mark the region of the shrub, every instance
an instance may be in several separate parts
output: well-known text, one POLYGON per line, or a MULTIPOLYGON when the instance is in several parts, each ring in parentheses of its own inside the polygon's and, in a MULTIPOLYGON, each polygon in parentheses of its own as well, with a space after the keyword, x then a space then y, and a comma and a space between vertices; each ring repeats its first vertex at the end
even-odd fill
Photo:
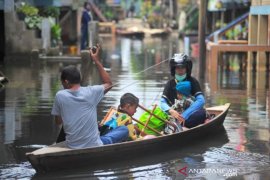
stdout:
POLYGON ((57 46, 59 40, 61 40, 61 28, 59 24, 55 24, 51 27, 51 31, 52 45, 53 47, 57 46))
POLYGON ((49 6, 49 7, 44 8, 46 9, 41 9, 40 14, 41 16, 46 17, 51 17, 58 18, 60 14, 60 11, 58 7, 49 6))
POLYGON ((39 15, 36 15, 32 16, 26 16, 24 20, 25 23, 29 29, 41 29, 41 25, 42 17, 39 16, 39 15))
POLYGON ((17 10, 17 12, 20 12, 26 15, 27 16, 33 16, 38 15, 39 10, 33 6, 23 3, 22 4, 17 10))

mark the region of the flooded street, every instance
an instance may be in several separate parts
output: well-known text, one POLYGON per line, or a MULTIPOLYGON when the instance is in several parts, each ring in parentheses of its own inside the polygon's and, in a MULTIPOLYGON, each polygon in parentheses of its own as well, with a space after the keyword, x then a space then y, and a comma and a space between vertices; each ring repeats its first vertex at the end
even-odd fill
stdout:
MULTIPOLYGON (((55 94, 58 90, 62 88, 59 79, 61 68, 70 64, 74 64, 80 68, 84 67, 78 59, 61 61, 57 60, 35 59, 28 57, 8 57, 1 68, 10 81, 0 93, 0 179, 86 179, 185 179, 261 179, 268 179, 270 175, 270 111, 269 72, 263 71, 249 73, 238 64, 241 62, 246 63, 246 56, 234 54, 227 54, 222 57, 218 75, 212 74, 206 76, 205 82, 200 82, 206 97, 206 106, 213 106, 231 102, 231 107, 224 123, 224 130, 215 136, 207 137, 203 140, 182 148, 169 150, 161 154, 153 154, 150 158, 141 159, 138 153, 138 159, 133 162, 117 162, 112 166, 97 167, 93 169, 85 168, 42 175, 37 174, 25 157, 25 153, 55 143, 58 131, 50 114, 55 94), (212 76, 217 76, 217 82, 210 82, 212 76), (181 173, 183 168, 187 169, 186 173, 181 173)), ((134 39, 120 38, 113 41, 106 39, 102 40, 104 66, 110 73, 114 86, 99 105, 98 112, 98 119, 102 119, 111 106, 118 106, 121 95, 127 92, 134 93, 140 100, 140 104, 146 107, 158 102, 165 84, 170 77, 169 69, 167 60, 176 52, 183 51, 183 43, 176 37, 168 37, 167 39, 155 38, 134 39)), ((100 82, 95 68, 90 68, 90 72, 84 72, 83 76, 87 78, 86 84, 96 84, 100 82)), ((195 58, 192 75, 199 79, 198 62, 195 58)), ((142 111, 137 111, 135 117, 139 117, 142 111)))

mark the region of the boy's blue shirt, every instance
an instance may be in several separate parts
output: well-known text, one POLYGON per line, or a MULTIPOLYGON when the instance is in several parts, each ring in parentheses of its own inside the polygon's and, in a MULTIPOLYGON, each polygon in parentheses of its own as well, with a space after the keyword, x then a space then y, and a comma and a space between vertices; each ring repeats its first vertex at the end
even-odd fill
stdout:
MULTIPOLYGON (((191 104, 191 106, 182 113, 182 117, 186 120, 190 117, 192 113, 202 108, 203 108, 203 107, 205 103, 205 99, 203 95, 201 94, 200 94, 195 97, 195 101, 191 104)), ((167 111, 171 108, 170 107, 167 103, 166 99, 162 97, 160 101, 160 108, 165 112, 169 112, 167 111)))
POLYGON ((191 104, 191 106, 182 113, 182 117, 186 120, 188 120, 188 119, 191 115, 194 112, 202 108, 203 108, 204 104, 205 104, 205 100, 203 95, 201 94, 195 97, 196 100, 191 104))

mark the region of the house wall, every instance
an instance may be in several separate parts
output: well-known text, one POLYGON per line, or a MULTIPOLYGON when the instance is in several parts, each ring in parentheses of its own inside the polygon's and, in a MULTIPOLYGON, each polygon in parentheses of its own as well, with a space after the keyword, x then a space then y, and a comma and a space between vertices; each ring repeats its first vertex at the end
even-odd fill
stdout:
MULTIPOLYGON (((252 0, 251 3, 249 19, 249 44, 258 45, 264 45, 269 46, 270 44, 270 0, 252 0)), ((257 52, 256 65, 256 88, 261 89, 259 88, 263 88, 267 86, 266 80, 267 72, 267 63, 270 61, 268 60, 265 52, 257 52)), ((252 61, 253 57, 251 53, 249 53, 248 64, 248 70, 252 70, 252 61)), ((252 74, 249 71, 248 74, 252 74)))
POLYGON ((5 54, 20 54, 31 53, 32 49, 40 49, 42 46, 42 40, 36 38, 36 31, 27 29, 25 24, 24 21, 20 21, 17 16, 17 14, 14 9, 15 4, 14 0, 5 0, 4 3, 4 20, 5 42, 5 54))
POLYGON ((250 19, 249 30, 249 43, 261 45, 270 45, 269 38, 270 40, 270 32, 269 34, 270 25, 269 21, 270 15, 270 0, 252 0, 252 3, 250 9, 250 14, 249 21, 250 19))

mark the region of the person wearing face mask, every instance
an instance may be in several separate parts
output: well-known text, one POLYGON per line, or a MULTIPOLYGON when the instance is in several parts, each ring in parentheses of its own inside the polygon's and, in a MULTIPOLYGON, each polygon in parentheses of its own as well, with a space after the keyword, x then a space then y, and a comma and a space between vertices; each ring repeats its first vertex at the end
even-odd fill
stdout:
POLYGON ((205 108, 204 110, 205 99, 200 86, 198 80, 191 76, 192 66, 192 62, 190 57, 185 54, 181 53, 179 54, 175 54, 170 61, 170 68, 171 74, 173 78, 167 82, 164 88, 162 97, 160 101, 160 106, 162 110, 170 115, 185 125, 185 127, 191 128, 203 123, 207 118, 207 114, 205 108), (177 98, 176 85, 180 82, 184 81, 190 81, 191 85, 191 95, 195 97, 195 101, 185 110, 181 114, 172 108, 172 106, 177 98))

